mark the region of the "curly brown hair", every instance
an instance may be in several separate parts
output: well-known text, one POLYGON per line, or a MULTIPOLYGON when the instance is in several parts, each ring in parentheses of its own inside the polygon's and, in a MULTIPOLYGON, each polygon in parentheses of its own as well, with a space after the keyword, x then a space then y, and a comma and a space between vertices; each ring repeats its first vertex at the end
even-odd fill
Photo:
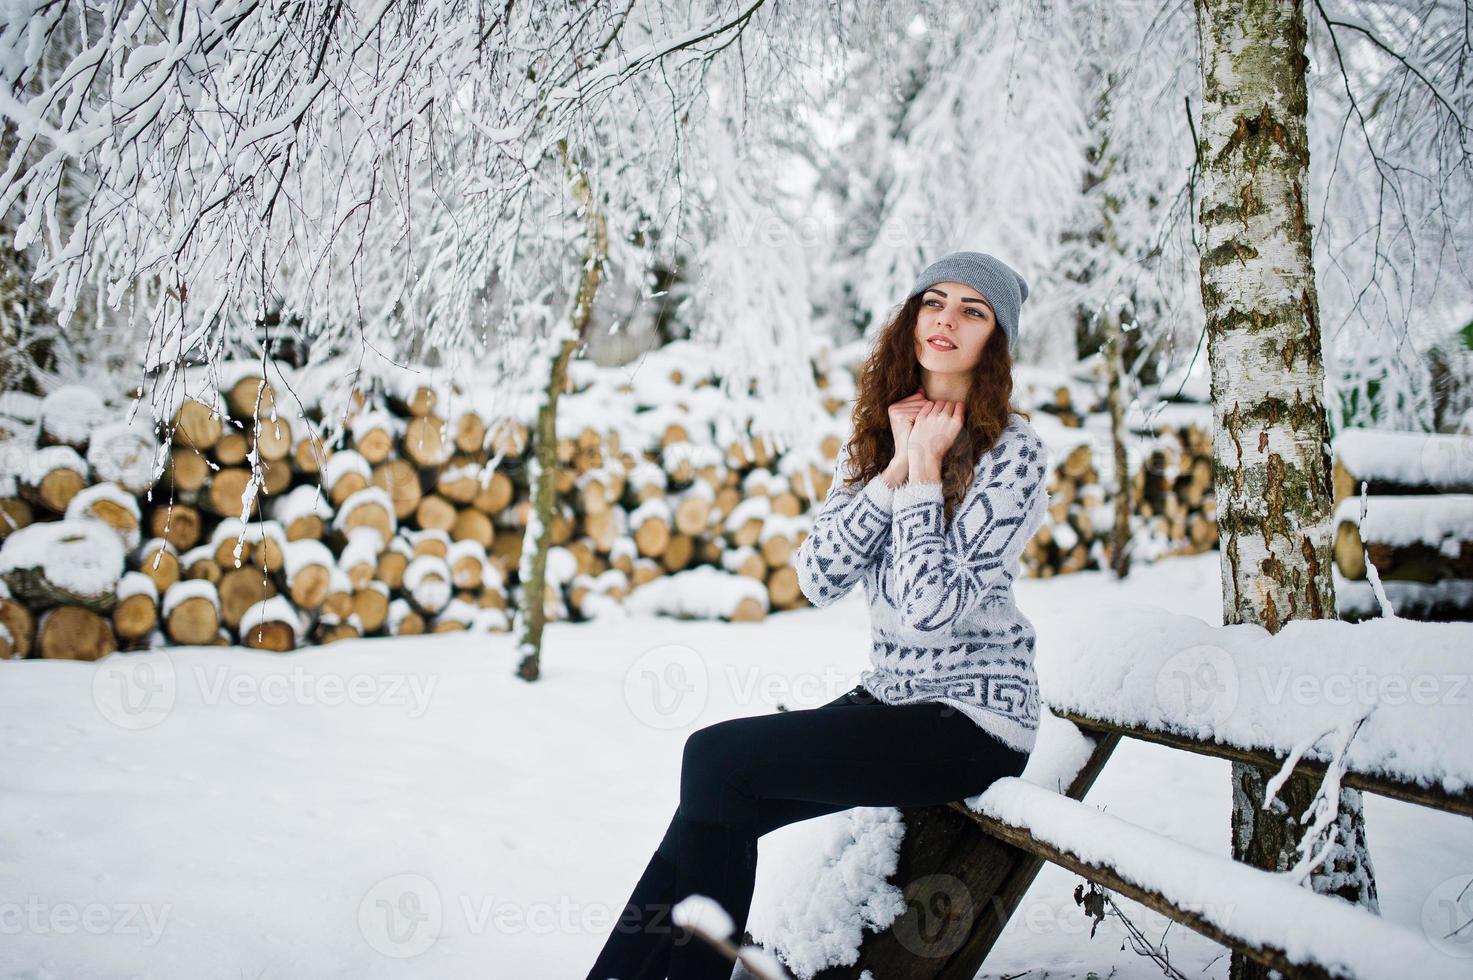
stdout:
MULTIPOLYGON (((887 407, 921 388, 921 369, 914 350, 914 332, 925 295, 917 295, 901 304, 880 331, 861 369, 853 414, 853 432, 846 448, 852 475, 845 484, 860 488, 885 469, 895 454, 895 445, 887 407)), ((980 459, 994 447, 1008 423, 1010 411, 1029 419, 1029 414, 1011 405, 1013 362, 1005 331, 999 325, 993 330, 984 347, 969 386, 962 428, 941 464, 945 519, 950 523, 951 515, 969 490, 980 459)))

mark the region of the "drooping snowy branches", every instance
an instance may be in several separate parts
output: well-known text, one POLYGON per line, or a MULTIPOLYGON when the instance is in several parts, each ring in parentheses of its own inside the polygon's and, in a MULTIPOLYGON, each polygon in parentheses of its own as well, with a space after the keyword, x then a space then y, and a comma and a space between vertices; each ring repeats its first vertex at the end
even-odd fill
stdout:
POLYGON ((276 3, 231 0, 159 8, 127 0, 54 1, 12 5, 0 27, 0 64, 7 158, 0 180, 0 211, 16 216, 13 245, 27 250, 65 328, 93 280, 104 284, 106 301, 133 314, 146 370, 158 372, 252 346, 263 323, 314 344, 313 357, 350 349, 392 356, 474 356, 495 350, 497 334, 528 336, 527 322, 553 319, 580 226, 564 160, 575 160, 610 222, 612 269, 643 283, 650 253, 673 254, 672 216, 680 214, 683 141, 710 65, 763 10, 763 0, 690 6, 659 1, 558 5, 491 5, 468 0, 276 3))
MULTIPOLYGON (((1414 429, 1431 428, 1435 385, 1422 354, 1473 318, 1473 154, 1473 40, 1464 4, 1391 0, 1349 4, 1317 1, 1310 5, 1311 218, 1316 223, 1315 254, 1330 368, 1327 379, 1336 396, 1341 424, 1414 429)), ((1463 390, 1473 385, 1473 365, 1467 357, 1451 365, 1463 390)))

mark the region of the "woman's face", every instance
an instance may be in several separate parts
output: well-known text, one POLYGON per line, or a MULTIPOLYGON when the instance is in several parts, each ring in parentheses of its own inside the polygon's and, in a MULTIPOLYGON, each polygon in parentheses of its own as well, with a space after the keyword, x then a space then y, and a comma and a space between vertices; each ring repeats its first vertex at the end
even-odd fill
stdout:
POLYGON ((940 374, 969 373, 979 362, 984 345, 998 325, 992 309, 976 289, 960 283, 947 281, 929 287, 922 295, 922 306, 918 312, 914 340, 917 359, 923 369, 940 374), (946 340, 955 346, 947 349, 946 340))

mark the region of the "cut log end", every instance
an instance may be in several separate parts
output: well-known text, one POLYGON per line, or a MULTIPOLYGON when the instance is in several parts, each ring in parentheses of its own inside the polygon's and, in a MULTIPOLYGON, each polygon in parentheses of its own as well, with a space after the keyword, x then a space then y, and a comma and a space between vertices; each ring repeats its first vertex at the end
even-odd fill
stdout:
POLYGON ((290 652, 296 648, 296 631, 289 623, 267 621, 242 631, 242 643, 249 648, 277 652, 290 652))
POLYGON ((38 632, 38 648, 42 658, 96 661, 118 649, 116 636, 108 619, 82 606, 68 605, 48 610, 43 616, 38 632))

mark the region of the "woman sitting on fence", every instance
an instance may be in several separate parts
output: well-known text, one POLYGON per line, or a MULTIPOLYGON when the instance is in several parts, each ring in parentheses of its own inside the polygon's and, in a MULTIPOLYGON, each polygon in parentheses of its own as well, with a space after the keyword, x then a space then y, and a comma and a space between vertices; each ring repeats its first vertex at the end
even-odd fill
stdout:
POLYGON ((956 251, 929 265, 879 336, 862 370, 850 441, 839 454, 833 483, 795 562, 803 592, 817 607, 833 603, 863 580, 872 626, 871 667, 852 691, 823 707, 727 720, 693 732, 685 743, 678 809, 589 975, 589 980, 729 980, 733 965, 699 939, 670 924, 670 908, 692 893, 709 896, 724 906, 742 935, 754 890, 758 837, 780 826, 853 807, 945 804, 978 794, 1000 777, 1020 775, 1034 746, 1039 716, 1033 626, 1013 602, 1020 555, 1046 514, 1046 449, 1026 418, 1011 407, 1013 353, 1027 284, 1011 267, 986 254, 956 251))

